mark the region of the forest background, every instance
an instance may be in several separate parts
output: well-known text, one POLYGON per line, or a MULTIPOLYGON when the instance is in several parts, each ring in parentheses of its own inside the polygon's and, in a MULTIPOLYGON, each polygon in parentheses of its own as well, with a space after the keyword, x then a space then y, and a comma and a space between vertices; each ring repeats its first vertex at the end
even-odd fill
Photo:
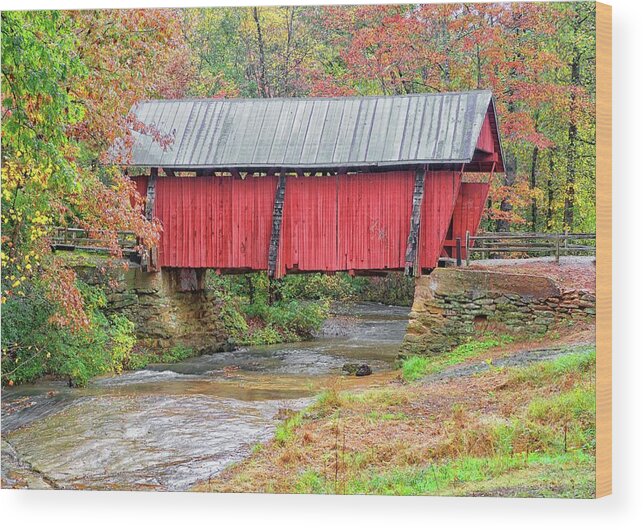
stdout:
MULTIPOLYGON (((104 294, 81 283, 66 261, 50 252, 49 239, 51 226, 78 226, 107 233, 117 256, 116 231, 132 229, 147 247, 158 238, 159 225, 145 220, 132 196, 132 186, 117 163, 109 158, 109 147, 119 138, 130 144, 129 130, 144 130, 128 112, 136 101, 153 98, 212 97, 285 97, 393 94, 483 89, 493 90, 500 120, 506 172, 495 179, 483 228, 492 230, 595 232, 595 6, 591 3, 416 4, 398 5, 72 11, 2 12, 2 384, 31 379, 48 372, 63 374, 81 382, 94 373, 122 368, 132 348, 132 327, 128 321, 104 314, 104 294)), ((172 142, 161 131, 145 130, 162 142, 172 142)))

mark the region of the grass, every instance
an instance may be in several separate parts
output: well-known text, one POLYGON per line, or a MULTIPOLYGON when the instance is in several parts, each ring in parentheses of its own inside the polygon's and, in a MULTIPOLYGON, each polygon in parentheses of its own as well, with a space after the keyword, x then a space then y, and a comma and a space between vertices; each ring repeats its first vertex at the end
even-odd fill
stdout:
POLYGON ((511 369, 510 383, 515 384, 520 384, 525 383, 533 385, 543 384, 549 381, 566 376, 573 376, 574 374, 589 373, 595 365, 596 361, 596 351, 594 346, 587 346, 579 349, 573 353, 563 355, 553 360, 531 364, 531 365, 517 369, 511 369))
MULTIPOLYGON (((410 386, 392 382, 382 387, 358 391, 339 392, 336 386, 329 388, 306 410, 288 417, 277 429, 274 441, 253 452, 249 459, 228 470, 206 488, 216 491, 243 491, 287 493, 313 493, 407 495, 467 495, 591 497, 595 490, 595 354, 593 348, 577 348, 572 352, 555 359, 500 371, 488 371, 474 377, 456 378, 445 383, 410 386)), ((486 339, 453 352, 437 364, 433 358, 423 369, 436 370, 485 351, 503 339, 486 339)))
POLYGON ((404 360, 402 364, 402 378, 407 382, 413 382, 425 376, 437 373, 449 366, 455 365, 476 357, 489 350, 513 342, 513 337, 504 335, 498 338, 485 337, 467 342, 457 347, 447 354, 438 356, 413 356, 404 360))
MULTIPOLYGON (((567 468, 583 468, 585 472, 577 484, 578 493, 584 497, 591 496, 593 489, 592 460, 590 456, 580 452, 555 455, 541 454, 521 454, 486 457, 482 458, 464 457, 440 463, 414 467, 409 467, 376 474, 364 472, 340 486, 341 492, 334 480, 330 480, 314 470, 306 470, 299 476, 294 489, 299 493, 324 494, 342 493, 351 494, 401 495, 449 495, 466 494, 488 482, 503 476, 505 485, 511 484, 516 489, 522 484, 506 479, 518 471, 526 471, 533 477, 543 476, 567 468)), ((545 491, 552 488, 552 483, 541 485, 545 491)), ((523 481, 526 474, 522 473, 523 481)))
POLYGON ((303 413, 296 413, 283 421, 276 429, 274 439, 277 444, 282 446, 292 440, 296 428, 302 424, 303 417, 303 413))
POLYGON ((393 421, 404 420, 408 419, 408 415, 402 412, 390 413, 392 412, 385 412, 374 410, 367 413, 366 416, 368 419, 375 423, 385 421, 393 421))

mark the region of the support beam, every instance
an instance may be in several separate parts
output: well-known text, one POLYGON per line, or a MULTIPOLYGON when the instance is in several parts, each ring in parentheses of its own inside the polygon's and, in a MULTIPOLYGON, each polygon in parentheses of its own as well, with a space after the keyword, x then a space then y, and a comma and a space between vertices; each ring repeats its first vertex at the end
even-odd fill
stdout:
POLYGON ((277 263, 279 248, 279 243, 282 225, 285 194, 286 178, 284 173, 280 174, 276 191, 272 219, 272 227, 268 258, 268 274, 269 278, 274 278, 277 272, 277 263))
POLYGON ((407 242, 407 247, 405 257, 405 275, 417 274, 418 270, 418 256, 421 210, 423 200, 426 169, 423 167, 416 170, 414 190, 412 200, 412 210, 409 235, 407 242))
POLYGON ((150 174, 147 185, 146 201, 145 212, 145 216, 147 220, 152 220, 153 216, 155 198, 156 186, 156 181, 158 177, 158 168, 151 168, 150 174))
MULTIPOLYGON (((158 168, 151 168, 150 175, 148 180, 146 197, 145 212, 145 217, 149 222, 153 219, 156 188, 156 181, 158 177, 158 168)), ((148 272, 153 272, 158 271, 158 247, 154 246, 150 250, 143 258, 141 265, 145 267, 148 272)))

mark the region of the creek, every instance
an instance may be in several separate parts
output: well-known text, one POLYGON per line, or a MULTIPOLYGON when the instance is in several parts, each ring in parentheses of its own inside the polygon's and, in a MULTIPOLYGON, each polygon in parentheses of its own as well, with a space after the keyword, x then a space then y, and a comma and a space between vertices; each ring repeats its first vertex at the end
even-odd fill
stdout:
POLYGON ((307 406, 321 390, 333 384, 343 389, 375 386, 389 379, 406 327, 409 309, 370 303, 335 305, 331 315, 316 338, 307 342, 240 348, 235 351, 191 358, 178 363, 151 365, 145 369, 92 380, 85 388, 69 388, 61 381, 45 381, 2 391, 2 484, 6 487, 185 491, 198 482, 206 481, 231 464, 248 456, 254 445, 270 439, 284 415, 307 406), (341 368, 347 362, 369 364, 374 374, 365 377, 343 376, 341 368))

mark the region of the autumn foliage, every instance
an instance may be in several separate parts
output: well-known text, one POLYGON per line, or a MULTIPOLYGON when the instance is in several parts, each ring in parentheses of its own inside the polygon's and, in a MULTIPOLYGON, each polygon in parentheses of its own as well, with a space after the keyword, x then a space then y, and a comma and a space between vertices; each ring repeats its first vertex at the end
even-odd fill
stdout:
POLYGON ((595 64, 594 6, 590 3, 535 3, 368 5, 358 6, 74 11, 2 12, 2 301, 41 297, 51 306, 49 322, 57 327, 86 331, 93 324, 74 274, 48 250, 52 226, 80 226, 91 231, 107 231, 114 256, 118 256, 117 230, 134 230, 142 246, 151 246, 158 237, 160 227, 141 216, 141 200, 118 164, 128 158, 132 129, 147 133, 163 146, 172 143, 172 135, 138 122, 128 111, 137 101, 153 98, 211 97, 280 97, 397 94, 490 88, 495 95, 507 170, 495 180, 484 226, 488 229, 595 230, 594 125, 595 64))

